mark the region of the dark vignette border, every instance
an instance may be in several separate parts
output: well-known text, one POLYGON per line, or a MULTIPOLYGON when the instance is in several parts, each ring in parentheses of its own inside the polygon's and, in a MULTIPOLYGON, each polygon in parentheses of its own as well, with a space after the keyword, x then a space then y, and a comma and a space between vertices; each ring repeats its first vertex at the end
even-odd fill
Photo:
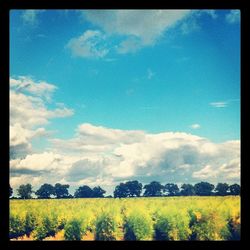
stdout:
POLYGON ((246 2, 237 0, 173 0, 168 2, 161 0, 129 2, 130 1, 92 0, 30 0, 2 0, 0 3, 1 53, 0 96, 2 110, 1 123, 1 151, 2 155, 1 160, 0 185, 1 189, 0 196, 0 246, 7 246, 3 249, 16 248, 33 249, 37 247, 42 248, 70 248, 83 247, 87 249, 95 247, 99 248, 123 248, 125 249, 133 247, 140 248, 153 248, 157 247, 162 248, 169 247, 200 248, 213 247, 211 248, 230 247, 234 248, 242 247, 244 242, 247 242, 248 221, 247 219, 250 209, 246 208, 250 202, 247 193, 247 178, 249 175, 249 167, 247 163, 247 128, 249 128, 248 118, 246 114, 249 91, 249 63, 249 46, 250 42, 249 37, 249 10, 246 6, 246 2), (9 175, 9 65, 9 11, 12 9, 240 9, 241 11, 241 185, 242 189, 241 202, 241 216, 242 220, 241 227, 241 241, 232 242, 168 242, 68 242, 64 241, 44 242, 17 242, 9 241, 9 199, 8 195, 9 175))

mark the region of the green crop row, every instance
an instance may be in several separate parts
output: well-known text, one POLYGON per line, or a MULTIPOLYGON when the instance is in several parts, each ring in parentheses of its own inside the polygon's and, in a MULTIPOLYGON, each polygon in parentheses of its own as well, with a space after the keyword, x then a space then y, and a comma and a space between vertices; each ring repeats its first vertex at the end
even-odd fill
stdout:
POLYGON ((176 197, 172 198, 166 197, 164 198, 104 199, 48 200, 30 200, 22 201, 16 200, 10 202, 10 211, 9 236, 11 239, 26 236, 33 240, 43 240, 49 237, 54 237, 59 232, 63 230, 64 234, 64 240, 81 240, 89 233, 93 233, 95 240, 103 241, 120 240, 170 240, 174 241, 199 240, 240 240, 240 197, 176 197))

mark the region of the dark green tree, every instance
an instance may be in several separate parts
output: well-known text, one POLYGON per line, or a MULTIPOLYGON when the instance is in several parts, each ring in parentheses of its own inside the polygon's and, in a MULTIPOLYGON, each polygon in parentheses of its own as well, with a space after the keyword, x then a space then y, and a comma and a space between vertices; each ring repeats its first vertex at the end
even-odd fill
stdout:
POLYGON ((190 184, 184 184, 181 186, 181 190, 180 194, 184 196, 190 196, 195 195, 195 193, 194 186, 190 184))
POLYGON ((230 194, 233 195, 240 195, 241 191, 241 189, 240 185, 236 184, 231 185, 229 186, 230 194))
POLYGON ((32 193, 33 193, 31 184, 27 184, 25 185, 20 185, 18 189, 17 188, 17 193, 20 198, 23 199, 31 199, 32 197, 31 198, 32 193))
POLYGON ((117 198, 123 198, 128 197, 129 193, 129 191, 128 187, 125 183, 121 183, 115 187, 114 196, 115 198, 119 197, 117 198))
POLYGON ((93 192, 92 197, 101 198, 105 196, 103 195, 107 192, 104 190, 99 186, 98 187, 94 187, 92 191, 93 192))
POLYGON ((228 195, 229 187, 230 186, 226 183, 218 183, 215 189, 217 195, 222 196, 228 195))
POLYGON ((145 190, 143 195, 147 197, 153 197, 162 196, 162 191, 164 190, 164 186, 160 184, 160 183, 156 181, 152 181, 151 183, 144 186, 143 189, 145 189, 145 190))
POLYGON ((59 184, 61 183, 56 183, 54 187, 54 193, 56 197, 56 198, 60 199, 61 198, 67 198, 69 196, 69 192, 68 191, 69 185, 65 184, 66 185, 59 184))
POLYGON ((168 193, 166 194, 169 196, 177 196, 179 193, 179 188, 177 184, 169 183, 167 183, 164 188, 164 191, 168 193))
POLYGON ((50 196, 55 194, 54 187, 50 184, 49 184, 46 183, 42 185, 35 193, 36 194, 38 198, 43 199, 47 199, 51 198, 52 197, 50 196))
POLYGON ((77 198, 89 198, 93 197, 93 191, 89 186, 85 185, 80 187, 75 191, 74 197, 77 198))
POLYGON ((136 180, 137 181, 129 181, 125 183, 127 187, 128 191, 128 196, 131 197, 135 197, 133 196, 139 197, 142 191, 142 184, 140 183, 136 180))
POLYGON ((214 188, 214 185, 207 182, 201 182, 194 185, 195 194, 201 196, 208 196, 212 195, 212 192, 214 188))
POLYGON ((10 198, 13 194, 13 190, 11 186, 9 184, 9 196, 10 198))

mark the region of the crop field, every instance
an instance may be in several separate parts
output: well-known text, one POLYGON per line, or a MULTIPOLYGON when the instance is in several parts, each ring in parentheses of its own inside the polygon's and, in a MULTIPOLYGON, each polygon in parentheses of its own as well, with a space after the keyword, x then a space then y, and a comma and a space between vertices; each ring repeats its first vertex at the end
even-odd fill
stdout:
POLYGON ((191 197, 166 197, 144 198, 128 198, 116 199, 112 198, 56 199, 32 200, 10 200, 10 215, 9 236, 11 240, 99 240, 103 241, 118 240, 163 240, 180 241, 196 240, 200 241, 207 240, 240 240, 240 196, 212 197, 203 197, 193 196, 191 197))

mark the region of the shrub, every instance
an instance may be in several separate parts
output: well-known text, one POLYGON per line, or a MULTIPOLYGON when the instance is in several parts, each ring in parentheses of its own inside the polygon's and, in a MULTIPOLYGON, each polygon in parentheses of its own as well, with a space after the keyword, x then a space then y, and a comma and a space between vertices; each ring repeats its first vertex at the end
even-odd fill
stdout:
POLYGON ((240 220, 240 215, 239 211, 233 211, 228 219, 228 224, 230 235, 228 238, 230 240, 240 240, 241 227, 240 220))
POLYGON ((28 212, 26 215, 25 220, 25 234, 29 237, 31 232, 35 229, 36 223, 36 219, 33 213, 28 212))
POLYGON ((124 227, 125 231, 125 235, 124 236, 125 240, 135 240, 133 241, 140 240, 151 240, 152 238, 153 231, 152 220, 149 216, 149 215, 138 211, 134 211, 125 219, 125 223, 124 227))
POLYGON ((10 213, 9 230, 9 237, 12 238, 17 238, 21 236, 25 235, 25 219, 17 215, 11 214, 10 213))
POLYGON ((42 240, 47 237, 50 236, 55 236, 57 229, 57 221, 55 216, 53 215, 51 216, 45 216, 39 224, 39 226, 35 229, 34 238, 37 240, 42 240))
POLYGON ((192 240, 226 240, 229 236, 230 232, 229 232, 227 223, 226 219, 215 210, 201 210, 199 211, 190 211, 191 219, 190 225, 192 232, 192 234, 190 238, 192 240))
POLYGON ((98 217, 96 221, 96 229, 95 238, 96 240, 111 241, 116 240, 118 236, 119 232, 119 230, 120 218, 113 213, 109 211, 108 211, 98 216, 98 217))
POLYGON ((184 211, 180 211, 177 213, 176 211, 166 210, 161 210, 156 216, 156 222, 154 227, 155 231, 155 235, 154 235, 156 240, 188 240, 191 233, 191 231, 189 227, 190 218, 188 214, 184 211))
POLYGON ((79 241, 80 241, 82 236, 81 228, 81 224, 80 221, 76 220, 77 219, 73 219, 66 223, 65 230, 64 234, 65 240, 74 241, 72 240, 79 241))

